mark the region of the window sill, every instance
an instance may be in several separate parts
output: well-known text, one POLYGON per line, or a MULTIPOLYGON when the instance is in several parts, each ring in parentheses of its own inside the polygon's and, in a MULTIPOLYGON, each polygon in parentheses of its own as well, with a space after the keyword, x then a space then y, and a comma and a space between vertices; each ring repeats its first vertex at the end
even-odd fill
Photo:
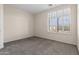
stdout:
POLYGON ((50 33, 61 34, 72 34, 72 32, 68 31, 70 32, 55 32, 47 31, 50 33))

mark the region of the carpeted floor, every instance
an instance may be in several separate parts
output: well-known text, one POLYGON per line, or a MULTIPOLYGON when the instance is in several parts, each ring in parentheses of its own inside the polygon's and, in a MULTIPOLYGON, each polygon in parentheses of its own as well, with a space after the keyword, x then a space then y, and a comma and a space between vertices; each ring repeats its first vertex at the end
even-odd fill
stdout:
POLYGON ((0 50, 0 55, 78 55, 78 52, 76 46, 72 45, 59 42, 51 40, 49 40, 41 38, 35 37, 31 37, 33 38, 29 38, 15 41, 7 43, 6 43, 4 48, 0 50))

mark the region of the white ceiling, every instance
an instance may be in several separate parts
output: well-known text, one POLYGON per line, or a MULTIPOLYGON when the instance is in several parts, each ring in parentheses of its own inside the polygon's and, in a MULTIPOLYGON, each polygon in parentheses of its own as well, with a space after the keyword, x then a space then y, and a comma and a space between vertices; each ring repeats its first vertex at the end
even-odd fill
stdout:
POLYGON ((48 4, 12 4, 12 6, 22 9, 29 12, 34 14, 48 9, 58 6, 57 4, 53 4, 52 6, 48 6, 48 4))

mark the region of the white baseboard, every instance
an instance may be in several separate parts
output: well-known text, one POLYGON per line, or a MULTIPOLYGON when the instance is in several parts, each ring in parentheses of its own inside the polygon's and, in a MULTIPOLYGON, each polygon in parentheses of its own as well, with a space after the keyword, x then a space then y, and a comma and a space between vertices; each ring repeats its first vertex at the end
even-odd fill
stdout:
POLYGON ((50 38, 38 35, 36 35, 34 36, 46 39, 53 40, 65 43, 67 44, 76 45, 76 44, 68 42, 58 40, 51 38, 53 39, 50 38))
POLYGON ((11 42, 14 41, 23 39, 31 37, 33 37, 33 35, 30 35, 30 36, 18 37, 14 37, 9 39, 5 39, 4 42, 5 43, 11 42))

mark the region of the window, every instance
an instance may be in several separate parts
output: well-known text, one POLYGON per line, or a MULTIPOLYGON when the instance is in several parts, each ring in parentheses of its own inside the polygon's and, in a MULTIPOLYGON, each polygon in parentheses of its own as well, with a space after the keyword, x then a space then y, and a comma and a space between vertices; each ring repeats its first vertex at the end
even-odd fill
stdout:
POLYGON ((70 8, 65 8, 67 9, 56 10, 58 11, 53 11, 48 14, 49 18, 49 31, 54 32, 66 32, 70 31, 70 8))

